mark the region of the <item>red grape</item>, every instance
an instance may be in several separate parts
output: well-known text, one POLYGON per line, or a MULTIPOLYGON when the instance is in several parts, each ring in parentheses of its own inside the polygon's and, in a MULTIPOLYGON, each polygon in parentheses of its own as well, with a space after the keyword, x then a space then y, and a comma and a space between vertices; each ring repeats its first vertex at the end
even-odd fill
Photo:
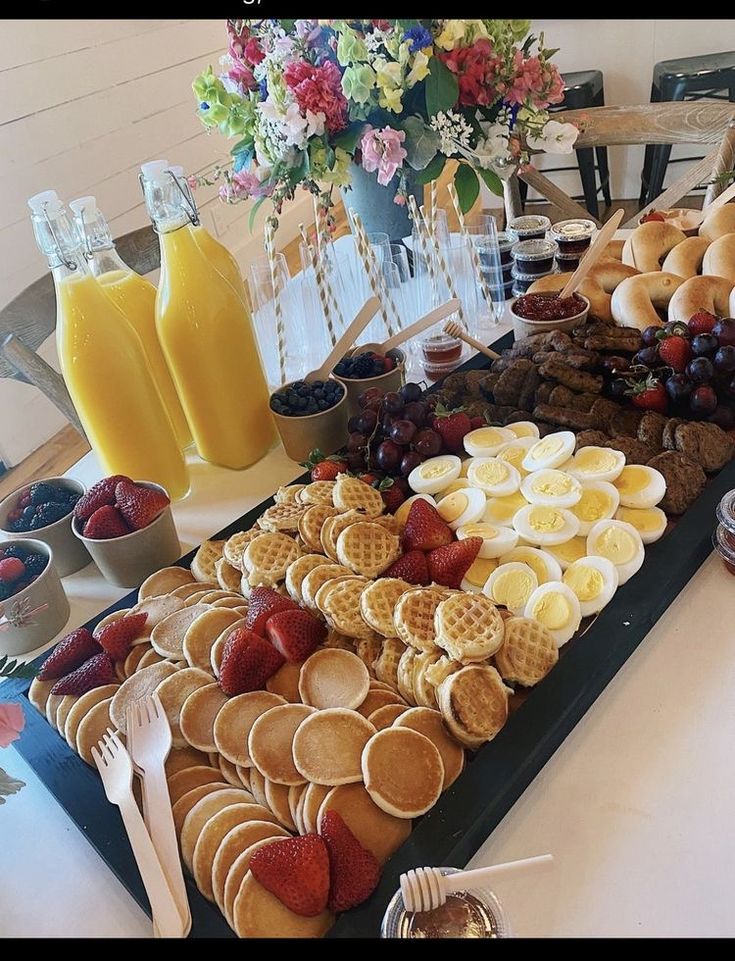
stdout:
POLYGON ((730 430, 735 427, 735 412, 731 406, 727 405, 719 405, 707 420, 716 424, 725 430, 730 430))
POLYGON ((397 444, 390 440, 386 440, 381 443, 377 449, 376 454, 376 460, 379 468, 388 472, 395 471, 399 468, 403 455, 403 451, 397 444))
POLYGON ((400 390, 400 394, 406 403, 415 402, 420 400, 423 393, 422 389, 418 384, 409 382, 403 385, 400 390))
POLYGON ((383 391, 376 387, 371 387, 362 392, 359 396, 358 400, 358 404, 361 409, 377 409, 375 406, 375 401, 382 401, 383 391))
POLYGON ((374 410, 368 409, 364 409, 358 419, 358 421, 356 429, 369 436, 373 431, 377 423, 377 414, 374 410))
POLYGON ((704 385, 696 388, 692 393, 690 399, 690 408, 692 412, 698 415, 705 415, 712 414, 717 407, 717 397, 713 388, 708 385, 704 385))
POLYGON ((423 462, 424 458, 421 454, 416 451, 409 451, 404 454, 400 464, 401 475, 408 476, 413 469, 423 462))
POLYGON ((346 447, 348 453, 354 453, 365 447, 367 443, 367 437, 363 434, 358 432, 354 432, 349 435, 346 447))
POLYGON ((394 478, 394 486, 401 490, 404 496, 408 496, 411 491, 406 477, 402 476, 394 478))
POLYGON ((713 328, 712 332, 718 339, 720 346, 735 346, 735 319, 731 318, 723 318, 718 321, 713 328))
POLYGON ((403 414, 403 418, 413 422, 418 427, 422 427, 425 423, 429 408, 425 401, 414 401, 406 404, 403 414))
POLYGON ((417 429, 416 425, 412 421, 405 419, 395 420, 389 431, 390 438, 396 443, 403 446, 408 445, 411 441, 417 429))
POLYGON ((647 347, 655 346, 657 343, 657 335, 661 328, 655 325, 651 325, 642 330, 642 338, 643 344, 647 347))
POLYGON ((354 472, 364 470, 365 464, 365 457, 364 453, 353 452, 355 453, 348 453, 346 458, 349 469, 354 472))
POLYGON ((711 361, 707 357, 699 356, 690 361, 686 368, 686 372, 690 379, 696 383, 706 383, 711 379, 714 373, 714 369, 711 361))
POLYGON ((357 432, 361 430, 360 425, 360 415, 354 415, 349 418, 347 425, 348 433, 357 432))
POLYGON ((735 346, 726 345, 719 348, 716 353, 713 360, 714 366, 718 371, 729 372, 735 371, 735 346))
POLYGON ((630 368, 630 360, 627 358, 619 356, 602 357, 601 364, 603 370, 611 374, 625 372, 630 368))
POLYGON ((404 406, 404 401, 400 394, 394 391, 392 391, 385 394, 383 401, 384 410, 391 414, 396 415, 402 413, 404 406))
POLYGON ((714 354, 718 347, 718 339, 712 334, 698 334, 691 340, 692 353, 696 356, 705 356, 714 354))
POLYGON ((442 438, 438 433, 431 429, 426 428, 417 432, 412 441, 417 452, 427 457, 435 456, 439 454, 442 448, 442 438))

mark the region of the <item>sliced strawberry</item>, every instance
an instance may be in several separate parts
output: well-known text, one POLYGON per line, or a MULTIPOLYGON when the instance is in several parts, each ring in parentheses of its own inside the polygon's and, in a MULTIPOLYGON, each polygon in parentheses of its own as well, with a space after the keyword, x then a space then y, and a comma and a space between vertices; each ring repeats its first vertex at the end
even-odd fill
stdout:
POLYGON ((163 492, 136 484, 128 480, 123 480, 115 487, 115 501, 123 517, 132 530, 139 530, 148 526, 170 503, 170 498, 163 492))
POLYGON ((290 662, 299 663, 304 661, 326 637, 327 631, 325 624, 307 611, 298 609, 282 611, 271 616, 266 623, 266 636, 273 646, 290 662))
POLYGON ((122 481, 127 481, 132 483, 129 478, 124 475, 113 475, 100 481, 94 485, 77 501, 73 512, 75 517, 82 521, 89 519, 96 510, 106 505, 115 505, 115 490, 118 483, 122 481))
POLYGON ((419 550, 407 552, 400 557, 384 572, 382 576, 402 579, 413 584, 426 586, 429 582, 429 573, 426 556, 419 550))
POLYGON ((266 640, 253 632, 241 628, 233 631, 229 636, 224 647, 220 669, 219 683, 223 692, 229 696, 262 689, 266 681, 285 663, 285 657, 266 640))
POLYGON ((132 642, 141 635, 148 617, 147 612, 125 616, 106 625, 97 637, 98 644, 115 660, 122 660, 129 652, 132 646, 132 642))
POLYGON ((700 310, 691 316, 688 322, 689 329, 692 336, 704 333, 711 333, 717 322, 717 317, 708 311, 704 310, 700 310))
POLYGON ((130 533, 130 529, 118 509, 110 504, 98 508, 86 522, 83 529, 83 536, 93 539, 108 539, 118 537, 130 533))
POLYGON ((73 671, 57 681, 51 690, 51 694, 62 695, 70 694, 79 696, 94 688, 117 682, 113 661, 105 651, 91 657, 73 671))
POLYGON ((265 638, 266 623, 270 616, 281 611, 299 609, 299 605, 295 602, 272 588, 260 586, 252 590, 248 599, 248 610, 245 620, 245 628, 265 638))
POLYGON ((101 648, 88 629, 83 627, 73 631, 60 640, 54 649, 42 664, 38 674, 39 680, 45 681, 60 678, 70 673, 91 657, 101 652, 101 648))
POLYGON ((381 872, 380 864, 373 854, 363 847, 336 811, 328 809, 322 817, 319 826, 319 831, 326 844, 329 856, 330 882, 328 906, 331 911, 340 912, 360 904, 370 896, 377 886, 381 872))
POLYGON ((443 519, 433 505, 420 497, 411 504, 402 538, 402 546, 404 551, 408 552, 416 550, 427 551, 449 544, 454 540, 454 535, 450 527, 443 519))
POLYGON ((330 883, 330 860, 325 841, 317 835, 307 835, 275 841, 262 847, 254 853, 248 865, 255 879, 292 911, 300 916, 311 917, 321 914, 327 907, 330 883))
POLYGON ((481 537, 470 537, 433 550, 428 556, 428 570, 431 581, 452 588, 459 589, 465 574, 476 558, 483 542, 481 537))

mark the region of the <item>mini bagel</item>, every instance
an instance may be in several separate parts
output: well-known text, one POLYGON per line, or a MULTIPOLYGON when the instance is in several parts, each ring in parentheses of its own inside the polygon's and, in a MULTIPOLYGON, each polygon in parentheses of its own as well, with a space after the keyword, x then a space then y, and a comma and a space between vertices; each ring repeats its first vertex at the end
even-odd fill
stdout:
POLYGON ((726 204, 707 215, 699 229, 699 235, 705 238, 711 242, 726 234, 735 232, 735 204, 726 204))
POLYGON ((675 291, 685 282, 683 278, 657 270, 626 279, 614 290, 611 301, 611 309, 614 321, 618 326, 633 327, 642 330, 649 326, 663 326, 663 322, 656 309, 666 310, 675 291))
POLYGON ((604 252, 604 259, 613 259, 621 262, 625 241, 621 239, 612 239, 607 245, 604 252))
POLYGON ((701 274, 722 277, 735 282, 735 232, 722 235, 710 244, 704 256, 701 274))
POLYGON ((730 294, 735 286, 735 282, 726 278, 713 275, 695 277, 684 281, 672 297, 669 304, 668 313, 669 321, 675 321, 688 322, 692 315, 700 310, 706 310, 718 316, 725 316, 728 311, 730 294))
POLYGON ((663 263, 662 270, 687 279, 696 276, 702 272, 703 259, 710 243, 705 237, 688 237, 681 243, 675 246, 666 257, 663 263))
POLYGON ((653 272, 661 269, 661 265, 668 252, 687 238, 682 231, 670 224, 664 222, 650 221, 637 227, 624 243, 622 259, 623 264, 634 267, 642 272, 653 272))
MULTIPOLYGON (((612 322, 611 303, 611 294, 622 281, 639 273, 636 269, 613 259, 604 259, 592 269, 579 288, 579 292, 590 301, 590 314, 606 322, 612 322)), ((532 283, 527 292, 560 291, 573 274, 568 273, 551 274, 532 283)))

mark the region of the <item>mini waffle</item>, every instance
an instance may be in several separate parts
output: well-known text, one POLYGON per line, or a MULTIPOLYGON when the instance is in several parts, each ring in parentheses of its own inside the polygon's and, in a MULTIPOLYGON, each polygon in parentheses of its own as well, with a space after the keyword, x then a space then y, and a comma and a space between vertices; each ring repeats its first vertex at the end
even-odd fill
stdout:
POLYGON ((434 744, 441 755, 444 771, 443 791, 447 789, 459 776, 464 768, 465 758, 465 752, 461 745, 449 734, 440 712, 426 707, 418 707, 408 710, 395 720, 396 727, 404 727, 412 729, 429 738, 434 744))
POLYGON ((496 668, 486 665, 472 664, 450 675, 437 689, 437 698, 444 721, 451 734, 460 742, 473 749, 494 738, 506 722, 508 714, 508 690, 496 668))
POLYGON ((505 633, 503 645, 495 654, 495 664, 503 679, 512 683, 518 683, 526 687, 533 686, 545 677, 558 660, 558 650, 554 639, 545 627, 533 618, 515 617, 505 620, 505 633))
POLYGON ((344 576, 352 576, 352 572, 342 565, 326 563, 313 569, 301 581, 301 593, 304 605, 313 611, 317 610, 316 603, 316 595, 321 586, 330 580, 344 576))
POLYGON ((414 705, 416 700, 413 688, 413 662, 418 652, 412 647, 406 647, 399 661, 397 669, 397 687, 400 694, 408 703, 414 705))
POLYGON ((403 531, 403 527, 392 514, 382 514, 382 515, 371 517, 372 522, 384 527, 388 532, 400 537, 403 531))
POLYGON ((176 673, 177 669, 172 663, 166 661, 151 666, 134 674, 123 683, 113 696, 110 708, 110 715, 113 727, 125 734, 127 730, 127 710, 136 701, 153 693, 159 683, 172 674, 176 673))
POLYGON ((334 707, 343 707, 353 711, 364 701, 369 689, 369 675, 366 667, 357 655, 342 650, 332 649, 323 649, 313 654, 302 664, 299 683, 299 690, 302 701, 316 708, 323 709, 334 707))
POLYGON ((228 699, 216 682, 197 689, 186 699, 181 709, 179 720, 182 735, 190 746, 206 752, 213 752, 217 750, 213 732, 214 722, 219 711, 228 699))
POLYGON ((413 692, 416 705, 428 708, 436 708, 437 704, 434 685, 427 680, 427 671, 442 658, 441 650, 437 650, 428 652, 418 652, 413 662, 413 692))
POLYGON ((293 742, 293 754, 296 767, 307 781, 334 786, 362 780, 361 758, 364 747, 377 730, 367 719, 355 711, 342 708, 319 710, 305 719, 296 732, 293 742))
POLYGON ((362 846, 371 852, 381 864, 386 862, 408 837, 411 831, 411 821, 404 818, 397 818, 387 813, 377 806, 362 784, 355 783, 332 788, 325 796, 320 807, 318 819, 314 826, 315 830, 324 813, 328 810, 337 812, 362 846))
POLYGON ((436 634, 434 626, 434 614, 442 599, 441 592, 428 588, 418 588, 406 592, 398 598, 394 611, 394 622, 396 633, 400 640, 420 651, 434 650, 436 646, 436 634))
POLYGON ((242 767, 250 767, 252 763, 248 749, 248 738, 253 725, 260 716, 271 709, 287 703, 281 696, 265 691, 254 691, 238 695, 226 701, 215 718, 213 729, 214 740, 217 748, 221 755, 233 763, 242 767))
POLYGON ((334 561, 338 563, 337 542, 339 535, 351 525, 363 521, 366 516, 359 511, 352 510, 342 513, 338 513, 334 516, 326 519, 321 529, 320 536, 321 549, 334 561))
POLYGON ((304 486, 296 495, 296 499, 301 505, 325 504, 332 506, 338 506, 333 501, 333 492, 335 485, 335 481, 316 481, 304 486))
POLYGON ((360 522, 351 525, 340 533, 337 542, 337 559, 356 573, 369 578, 376 578, 400 556, 400 542, 398 537, 376 523, 360 522))
POLYGON ((351 477, 346 474, 339 474, 335 483, 332 495, 333 503, 340 511, 357 510, 361 511, 370 517, 381 515, 384 511, 384 504, 380 492, 371 486, 355 477, 351 477))
POLYGON ((380 578, 367 586, 360 597, 360 607, 363 618, 375 631, 387 638, 395 637, 394 612, 395 606, 400 596, 414 587, 407 582, 397 578, 380 578))
POLYGON ((340 649, 355 652, 355 640, 347 637, 334 629, 328 628, 327 636, 323 642, 323 647, 340 649))
POLYGON ((315 708, 304 704, 286 704, 274 707, 259 716, 251 728, 248 740, 248 749, 252 762, 264 777, 279 784, 290 785, 303 783, 305 779, 295 767, 292 751, 293 740, 297 729, 306 717, 314 713, 315 708))
POLYGON ((247 547, 242 557, 243 566, 250 588, 260 585, 273 586, 284 579, 288 566, 303 554, 294 539, 281 532, 271 532, 253 540, 247 547))
POLYGON ((351 574, 352 573, 331 579, 324 583, 317 591, 314 598, 317 610, 323 615, 325 612, 325 604, 329 595, 339 583, 356 577, 358 576, 351 574))
POLYGON ((182 567, 175 566, 161 569, 148 576, 141 585, 138 594, 138 599, 143 600, 150 597, 168 594, 177 587, 192 582, 194 578, 190 571, 182 567))
POLYGON ((177 611, 169 615, 156 625, 151 633, 150 640, 152 647, 163 657, 178 661, 184 660, 183 645, 183 640, 188 628, 197 618, 201 614, 209 610, 209 606, 202 604, 194 604, 177 611))
POLYGON ((188 745, 181 732, 179 721, 181 710, 184 703, 191 693, 200 688, 212 683, 212 675, 193 666, 176 672, 161 681, 156 688, 156 692, 159 697, 171 729, 173 748, 182 748, 188 745))
POLYGON ((238 622, 243 620, 236 611, 223 608, 212 608, 200 614, 189 626, 184 636, 182 647, 185 659, 189 666, 198 668, 212 675, 211 651, 215 642, 227 627, 231 628, 238 622))
MULTIPOLYGON (((451 658, 443 653, 439 659, 427 664, 422 673, 425 682, 433 688, 436 689, 442 681, 462 668, 462 663, 451 658)), ((436 698, 436 690, 434 690, 434 699, 432 703, 424 706, 429 706, 438 705, 436 698)))
POLYGON ((225 541, 223 548, 223 555, 230 565, 238 569, 242 570, 242 556, 249 543, 264 533, 262 529, 256 527, 243 532, 237 532, 225 541))
MULTIPOLYGON (((361 577, 350 577, 339 581, 327 595, 322 604, 322 610, 329 625, 344 635, 358 639, 372 636, 373 632, 363 619, 360 613, 359 599, 362 592, 367 583, 366 579, 361 577)), ((319 567, 310 576, 319 572, 319 567)))
POLYGON ((362 771, 366 789, 372 799, 380 809, 395 817, 408 819, 420 816, 432 808, 440 796, 444 779, 444 771, 440 753, 434 744, 425 736, 408 728, 392 727, 376 733, 365 747, 362 757, 362 771))
POLYGON ((239 594, 240 590, 240 581, 242 572, 239 566, 235 568, 224 556, 215 563, 215 569, 217 582, 224 591, 231 591, 239 594))
POLYGON ((283 503, 271 505, 258 519, 257 524, 261 529, 272 532, 279 531, 294 533, 299 530, 299 522, 304 512, 304 506, 296 503, 283 503))
POLYGON ((371 675, 374 675, 374 663, 382 651, 382 646, 383 638, 379 635, 371 631, 370 636, 360 639, 355 642, 355 651, 366 666, 371 675))
MULTIPOLYGON (((302 582, 306 576, 317 567, 329 564, 329 560, 320 553, 304 554, 288 566, 285 579, 286 588, 290 597, 299 604, 303 603, 303 598, 301 592, 302 582)), ((319 510, 319 505, 314 506, 319 510)), ((320 552, 321 544, 318 549, 320 552)))
POLYGON ((224 540, 211 540, 203 542, 197 551, 192 561, 190 566, 192 574, 197 581, 204 582, 212 582, 216 581, 216 574, 215 565, 217 560, 223 556, 224 540))
POLYGON ((436 635, 436 643, 452 657, 464 663, 478 662, 486 660, 498 651, 503 642, 504 632, 503 620, 494 604, 485 595, 462 592, 445 599, 437 608, 434 619, 436 635))
POLYGON ((298 523, 298 531, 307 549, 311 551, 322 552, 320 534, 323 524, 327 519, 339 515, 337 509, 328 504, 315 504, 303 511, 298 523))
POLYGON ((294 484, 290 485, 279 487, 274 496, 275 503, 298 503, 298 495, 303 490, 305 485, 299 484, 294 484))
POLYGON ((383 641, 381 651, 373 663, 373 668, 378 679, 385 682, 394 690, 398 690, 398 681, 397 676, 399 660, 407 648, 398 638, 388 638, 383 641))

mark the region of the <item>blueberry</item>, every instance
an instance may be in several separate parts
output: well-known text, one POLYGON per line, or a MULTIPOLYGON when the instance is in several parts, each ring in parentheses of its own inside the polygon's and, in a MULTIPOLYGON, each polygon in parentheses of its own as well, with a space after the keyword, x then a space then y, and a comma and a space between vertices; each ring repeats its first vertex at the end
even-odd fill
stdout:
POLYGON ((316 390, 320 389, 324 387, 324 382, 320 380, 315 380, 311 385, 314 390, 316 390))
POLYGON ((316 388, 313 393, 313 397, 317 400, 322 400, 325 396, 325 391, 321 388, 316 388))
POLYGON ((294 390, 289 390, 287 397, 287 401, 290 406, 294 407, 299 398, 297 394, 294 390))
POLYGON ((29 505, 23 509, 21 517, 26 521, 30 522, 36 513, 36 507, 29 505))
POLYGON ((15 590, 11 589, 9 585, 3 582, 0 582, 0 602, 7 600, 15 590))
POLYGON ((306 410, 306 414, 313 414, 318 411, 318 407, 317 402, 312 399, 308 403, 306 410))
POLYGON ((293 383, 292 388, 293 390, 297 391, 305 387, 306 383, 300 380, 293 383))
POLYGON ((24 563, 25 563, 27 573, 32 576, 36 576, 43 572, 47 564, 47 558, 41 554, 33 553, 28 555, 24 563))
POLYGON ((306 405, 307 405, 307 401, 306 397, 301 396, 297 398, 295 403, 293 406, 297 409, 301 410, 305 409, 306 405))
POLYGON ((318 402, 318 407, 320 411, 323 411, 329 409, 330 405, 326 399, 320 399, 318 402))

